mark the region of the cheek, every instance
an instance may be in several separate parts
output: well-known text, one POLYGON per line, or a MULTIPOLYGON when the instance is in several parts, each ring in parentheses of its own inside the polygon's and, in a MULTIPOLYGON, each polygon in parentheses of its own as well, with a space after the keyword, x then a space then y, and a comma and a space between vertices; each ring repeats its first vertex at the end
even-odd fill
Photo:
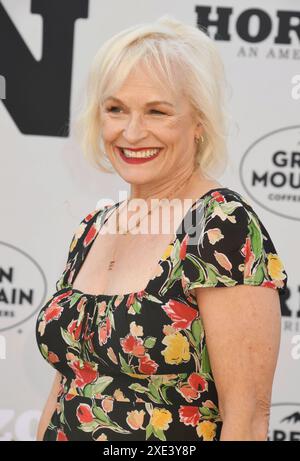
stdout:
POLYGON ((113 141, 117 134, 118 134, 118 130, 115 124, 110 121, 108 121, 104 119, 102 122, 102 134, 103 138, 106 142, 113 141))

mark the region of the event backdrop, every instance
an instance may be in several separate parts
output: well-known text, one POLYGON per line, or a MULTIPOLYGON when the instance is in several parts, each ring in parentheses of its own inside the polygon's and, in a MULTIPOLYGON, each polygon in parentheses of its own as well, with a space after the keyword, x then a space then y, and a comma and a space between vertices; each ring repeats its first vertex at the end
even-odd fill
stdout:
POLYGON ((151 21, 167 13, 189 24, 205 26, 210 37, 214 39, 224 60, 231 91, 230 106, 232 125, 229 141, 230 163, 220 182, 242 193, 258 213, 270 233, 289 275, 288 292, 282 302, 282 331, 280 355, 274 381, 269 440, 300 440, 300 272, 299 268, 300 192, 300 0, 264 0, 257 2, 242 0, 195 2, 191 0, 38 0, 3 0, 0 4, 0 94, 1 98, 0 125, 2 166, 1 170, 0 305, 0 363, 1 381, 0 404, 0 440, 34 440, 38 421, 54 378, 54 371, 41 356, 35 340, 35 323, 38 311, 55 289, 55 283, 63 270, 70 241, 79 221, 96 207, 98 201, 104 197, 119 201, 119 192, 130 189, 118 176, 98 172, 86 162, 69 126, 80 106, 89 66, 94 55, 104 41, 122 29, 138 23, 151 21))

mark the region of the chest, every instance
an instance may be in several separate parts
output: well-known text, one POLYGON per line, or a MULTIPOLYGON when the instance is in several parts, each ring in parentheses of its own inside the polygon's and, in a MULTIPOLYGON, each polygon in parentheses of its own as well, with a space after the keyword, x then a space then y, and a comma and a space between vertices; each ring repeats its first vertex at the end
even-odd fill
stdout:
POLYGON ((117 294, 141 291, 145 288, 150 279, 160 274, 161 268, 160 262, 167 257, 172 249, 171 243, 174 239, 174 234, 170 233, 161 235, 157 234, 150 235, 146 234, 128 235, 123 235, 99 234, 96 238, 91 248, 87 250, 87 253, 73 282, 73 288, 79 289, 83 292, 93 294, 103 293, 108 294, 117 294))

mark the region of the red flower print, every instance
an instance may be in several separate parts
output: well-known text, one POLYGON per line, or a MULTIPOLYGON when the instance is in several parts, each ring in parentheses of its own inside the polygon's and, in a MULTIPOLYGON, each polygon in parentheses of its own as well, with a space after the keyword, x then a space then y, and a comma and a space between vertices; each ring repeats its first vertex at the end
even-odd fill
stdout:
POLYGON ((87 215, 84 220, 86 223, 89 222, 96 213, 97 211, 97 209, 87 215))
POLYGON ((94 223, 93 223, 91 227, 89 229, 87 233, 87 234, 84 239, 83 244, 84 247, 88 246, 95 237, 95 236, 97 233, 97 229, 94 223))
POLYGON ((201 376, 197 373, 193 373, 189 376, 188 380, 188 384, 181 384, 178 390, 188 402, 192 402, 192 400, 195 400, 199 398, 201 392, 206 391, 208 386, 207 381, 201 376))
POLYGON ((193 373, 189 376, 188 380, 188 384, 189 383, 191 387, 198 391, 202 392, 206 390, 207 390, 208 383, 207 382, 204 378, 197 373, 193 373))
POLYGON ((141 373, 148 374, 152 374, 156 373, 158 366, 158 365, 155 361, 151 360, 149 354, 145 354, 145 356, 140 358, 139 361, 139 365, 138 369, 141 373))
POLYGON ((81 404, 77 407, 76 414, 76 415, 80 423, 88 423, 94 420, 93 415, 90 406, 87 404, 81 404))
POLYGON ((56 441, 68 441, 68 439, 66 435, 62 430, 58 429, 57 434, 56 441))
POLYGON ((76 375, 75 384, 81 388, 90 383, 94 381, 98 376, 98 375, 97 371, 93 369, 92 365, 86 362, 81 367, 81 361, 77 360, 69 364, 69 365, 72 369, 76 375))
POLYGON ((135 295, 136 294, 132 293, 128 296, 126 303, 126 307, 129 307, 134 303, 135 299, 135 295))
POLYGON ((211 193, 211 196, 213 196, 217 202, 221 203, 225 202, 225 198, 224 197, 220 192, 216 191, 211 193))
POLYGON ((111 337, 111 322, 109 318, 110 317, 106 317, 102 323, 99 329, 99 341, 100 345, 106 344, 108 339, 111 337))
POLYGON ((186 425, 190 425, 196 427, 199 422, 200 418, 200 414, 199 410, 197 406, 185 406, 181 405, 179 410, 180 422, 182 422, 186 425))
POLYGON ((249 277, 253 274, 251 274, 252 266, 255 260, 255 256, 251 248, 251 241, 250 237, 247 237, 244 245, 241 251, 244 256, 245 256, 245 259, 244 264, 245 262, 244 271, 244 278, 249 277))
POLYGON ((272 281, 265 281, 260 285, 266 287, 273 288, 275 289, 276 288, 276 284, 272 281))
POLYGON ((191 402, 196 399, 199 398, 199 392, 187 384, 180 384, 178 390, 179 393, 184 397, 187 402, 191 402))
POLYGON ((48 360, 53 364, 59 362, 59 358, 55 353, 50 351, 48 354, 48 360))
POLYGON ((171 319, 173 322, 172 327, 178 330, 183 329, 189 328, 192 322, 199 314, 197 310, 181 302, 172 299, 162 306, 162 307, 166 313, 171 319))
POLYGON ((184 238, 180 246, 179 256, 180 260, 184 260, 186 255, 187 244, 189 236, 188 233, 184 238))
POLYGON ((82 327, 82 323, 80 323, 77 327, 77 320, 74 320, 68 325, 67 330, 67 331, 72 335, 77 342, 79 339, 82 327))
POLYGON ((144 347, 142 339, 134 337, 133 335, 129 334, 126 337, 121 339, 120 343, 124 352, 128 354, 128 353, 133 355, 137 357, 141 357, 144 356, 145 352, 145 347, 144 347))
POLYGON ((72 290, 67 290, 69 291, 60 294, 60 295, 53 297, 53 298, 50 305, 51 307, 51 305, 59 303, 62 299, 66 298, 72 294, 72 290))
POLYGON ((47 323, 53 320, 57 320, 60 316, 63 310, 63 307, 58 305, 59 304, 52 304, 46 309, 44 314, 44 318, 46 322, 47 323))

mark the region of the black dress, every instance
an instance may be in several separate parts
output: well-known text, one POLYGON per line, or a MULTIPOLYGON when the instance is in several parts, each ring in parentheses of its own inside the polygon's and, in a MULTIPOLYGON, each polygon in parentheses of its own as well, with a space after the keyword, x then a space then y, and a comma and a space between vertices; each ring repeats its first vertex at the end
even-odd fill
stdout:
POLYGON ((159 261, 157 273, 142 291, 125 294, 87 294, 71 287, 111 207, 98 209, 87 215, 81 222, 72 239, 65 268, 56 285, 57 290, 44 305, 37 318, 36 337, 40 352, 49 363, 62 374, 61 386, 57 399, 57 407, 45 432, 43 440, 125 441, 129 440, 196 441, 216 441, 220 439, 222 423, 218 407, 218 397, 209 359, 204 330, 193 288, 200 287, 228 287, 241 284, 266 286, 284 293, 286 287, 287 275, 266 229, 251 206, 239 193, 227 188, 216 188, 198 198, 186 214, 173 239, 159 261))

